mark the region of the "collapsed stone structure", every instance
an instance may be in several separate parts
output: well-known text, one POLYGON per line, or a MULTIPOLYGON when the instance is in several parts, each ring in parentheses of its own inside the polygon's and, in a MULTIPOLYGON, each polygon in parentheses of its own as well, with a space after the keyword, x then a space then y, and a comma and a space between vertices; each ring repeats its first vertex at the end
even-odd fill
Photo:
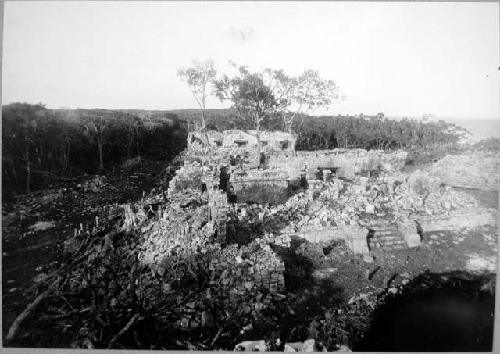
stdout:
POLYGON ((256 130, 228 130, 221 132, 211 130, 204 133, 198 132, 191 132, 188 136, 188 144, 190 145, 196 142, 208 145, 214 147, 232 148, 235 147, 244 147, 254 149, 258 146, 258 141, 260 140, 261 149, 264 151, 276 153, 293 153, 295 150, 296 137, 292 134, 284 132, 275 132, 261 131, 258 136, 256 130))
MULTIPOLYGON (((284 203, 294 191, 300 188, 306 190, 307 198, 311 200, 325 182, 329 181, 334 190, 332 198, 338 198, 344 182, 360 181, 361 188, 366 187, 367 179, 379 176, 384 180, 389 190, 394 189, 394 180, 391 176, 403 167, 406 159, 406 152, 400 151, 392 153, 359 149, 338 149, 308 152, 295 150, 295 135, 282 132, 261 132, 258 139, 255 131, 228 130, 221 133, 213 131, 190 133, 188 139, 189 143, 183 166, 171 182, 168 193, 170 197, 187 188, 196 190, 207 191, 210 217, 215 223, 219 240, 223 242, 230 203, 249 203, 278 205, 284 203)), ((355 222, 354 225, 338 225, 327 227, 313 227, 307 232, 292 233, 280 232, 288 237, 294 235, 319 242, 343 238, 355 253, 369 253, 367 238, 370 229, 355 222)), ((401 243, 415 246, 416 226, 409 237, 401 236, 401 243)), ((396 235, 402 235, 399 230, 396 235)))
POLYGON ((146 214, 130 210, 132 225, 143 225, 136 220, 145 220, 146 224, 141 227, 145 241, 138 258, 169 283, 174 280, 172 264, 185 263, 187 267, 208 267, 210 285, 193 301, 189 302, 178 314, 180 328, 188 330, 203 326, 207 303, 223 304, 224 312, 228 317, 237 312, 257 313, 285 297, 285 262, 275 251, 275 247, 292 250, 292 239, 297 238, 325 245, 341 239, 353 252, 369 263, 380 252, 389 252, 418 246, 421 242, 422 229, 426 231, 496 223, 495 218, 479 207, 477 200, 465 193, 452 190, 430 173, 419 171, 409 174, 401 172, 407 153, 340 149, 309 152, 294 152, 294 138, 284 133, 265 133, 267 144, 258 149, 251 133, 231 131, 222 133, 212 132, 191 134, 188 148, 180 155, 178 164, 169 173, 174 174, 167 191, 168 200, 163 209, 157 211, 158 220, 149 220, 146 214), (242 240, 234 236, 245 229, 249 238, 242 240), (244 137, 249 137, 245 145, 240 144, 244 137), (280 144, 287 137, 290 145, 280 144))
POLYGON ((281 132, 262 132, 258 140, 255 131, 230 130, 222 132, 190 133, 188 148, 184 157, 184 165, 171 182, 168 193, 170 197, 185 189, 192 189, 207 192, 210 218, 216 226, 218 241, 224 243, 231 205, 240 205, 251 204, 279 209, 296 191, 302 191, 307 207, 302 204, 302 211, 314 204, 320 224, 316 223, 277 230, 272 237, 300 237, 312 242, 326 242, 341 239, 356 253, 367 255, 377 248, 392 250, 418 246, 421 241, 422 228, 435 228, 438 224, 450 227, 450 222, 443 221, 454 217, 449 212, 452 204, 476 224, 492 223, 493 218, 489 216, 481 217, 473 210, 463 211, 475 204, 467 198, 464 203, 452 201, 454 194, 450 190, 440 191, 443 182, 432 174, 418 172, 406 177, 400 172, 406 161, 407 153, 403 151, 389 152, 359 149, 339 149, 315 151, 295 151, 295 138, 292 134, 281 132), (322 198, 318 203, 313 202, 318 195, 322 198), (337 205, 328 205, 337 200, 337 205))
POLYGON ((476 153, 467 155, 447 155, 432 166, 430 173, 450 185, 458 187, 483 189, 489 191, 500 191, 500 156, 496 153, 476 153))

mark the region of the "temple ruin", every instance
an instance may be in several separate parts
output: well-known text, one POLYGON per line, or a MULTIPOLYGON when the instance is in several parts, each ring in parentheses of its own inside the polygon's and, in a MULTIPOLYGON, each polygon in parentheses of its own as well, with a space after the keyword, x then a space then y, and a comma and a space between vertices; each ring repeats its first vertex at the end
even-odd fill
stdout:
MULTIPOLYGON (((169 274, 169 281, 181 281, 172 277, 172 265, 179 257, 189 259, 200 257, 209 260, 207 297, 219 299, 228 313, 265 309, 271 302, 285 299, 285 264, 280 251, 300 254, 302 245, 311 244, 319 248, 339 247, 340 254, 346 251, 362 262, 372 263, 378 256, 420 246, 427 231, 450 230, 497 224, 496 216, 490 209, 482 207, 475 198, 463 191, 456 190, 428 171, 404 171, 407 153, 403 151, 390 152, 356 149, 340 149, 313 151, 295 151, 295 136, 281 132, 265 132, 258 140, 252 131, 231 131, 222 132, 190 133, 188 148, 175 159, 175 164, 169 168, 169 175, 174 174, 162 199, 163 206, 149 219, 145 212, 129 210, 131 227, 141 227, 145 244, 138 256, 139 261, 160 276, 169 274)), ((203 322, 203 309, 179 308, 178 327, 184 330, 197 329, 203 322)))
MULTIPOLYGON (((210 217, 216 225, 219 241, 224 238, 230 205, 239 204, 279 205, 286 202, 297 190, 305 190, 309 200, 313 200, 316 190, 327 182, 334 191, 333 198, 337 198, 345 183, 366 189, 368 179, 376 179, 379 183, 383 183, 388 191, 392 191, 396 180, 393 176, 404 166, 407 153, 402 151, 387 153, 380 151, 368 151, 361 149, 338 149, 318 151, 295 151, 295 135, 283 132, 262 132, 258 140, 255 131, 230 130, 222 132, 210 131, 203 133, 198 132, 190 133, 188 139, 189 144, 184 159, 184 164, 171 182, 168 194, 174 198, 176 193, 188 188, 207 192, 210 217)), ((360 223, 345 225, 313 226, 298 232, 286 229, 281 232, 287 236, 298 236, 314 242, 325 242, 337 239, 343 239, 355 253, 369 254, 371 245, 376 242, 388 248, 407 247, 417 246, 421 240, 415 224, 401 223, 389 224, 380 220, 369 224, 360 223)), ((368 215, 375 211, 365 210, 368 215)))

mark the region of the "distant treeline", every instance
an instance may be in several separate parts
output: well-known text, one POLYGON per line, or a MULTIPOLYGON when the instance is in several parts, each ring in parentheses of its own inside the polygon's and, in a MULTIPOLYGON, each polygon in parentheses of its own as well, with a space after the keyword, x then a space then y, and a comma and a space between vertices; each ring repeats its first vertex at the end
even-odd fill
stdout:
MULTIPOLYGON (((133 110, 82 110, 47 109, 42 105, 32 105, 24 103, 15 103, 3 107, 2 152, 2 183, 4 199, 10 192, 19 193, 44 187, 56 179, 75 176, 85 173, 95 173, 121 163, 125 160, 139 156, 146 156, 156 159, 171 158, 186 146, 187 134, 201 119, 200 109, 161 111, 133 110)), ((425 149, 452 146, 459 140, 462 129, 442 121, 426 123, 408 119, 391 120, 380 114, 376 116, 333 116, 311 117, 302 115, 295 120, 293 130, 298 136, 296 147, 300 150, 309 150, 339 148, 392 149, 425 149)), ((235 110, 228 109, 206 110, 206 128, 221 131, 231 129, 253 129, 251 122, 240 118, 235 110)), ((262 122, 262 130, 284 130, 283 120, 276 116, 271 116, 262 122)))
POLYGON ((55 110, 47 109, 42 105, 32 105, 21 102, 3 106, 2 113, 2 188, 4 199, 15 193, 25 192, 44 187, 55 180, 73 177, 86 173, 95 173, 119 164, 128 159, 140 156, 146 156, 156 159, 171 158, 186 146, 187 134, 183 123, 175 114, 166 112, 149 112, 130 113, 123 111, 99 110, 55 110))
POLYGON ((298 134, 297 149, 302 150, 309 150, 339 148, 356 148, 389 150, 400 149, 432 149, 455 145, 460 139, 462 134, 466 133, 466 130, 449 123, 442 121, 424 123, 419 121, 410 119, 394 120, 386 118, 381 114, 374 116, 338 116, 306 117, 297 121, 295 125, 295 130, 298 134))

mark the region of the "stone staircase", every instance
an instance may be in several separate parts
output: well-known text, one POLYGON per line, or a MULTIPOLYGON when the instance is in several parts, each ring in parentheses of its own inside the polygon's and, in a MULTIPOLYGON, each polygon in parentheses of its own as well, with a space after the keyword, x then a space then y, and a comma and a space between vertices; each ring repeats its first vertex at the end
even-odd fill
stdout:
POLYGON ((373 226, 370 230, 368 234, 368 243, 370 251, 376 250, 391 251, 403 249, 408 249, 408 244, 405 240, 401 232, 396 225, 392 226, 385 225, 383 226, 373 226))

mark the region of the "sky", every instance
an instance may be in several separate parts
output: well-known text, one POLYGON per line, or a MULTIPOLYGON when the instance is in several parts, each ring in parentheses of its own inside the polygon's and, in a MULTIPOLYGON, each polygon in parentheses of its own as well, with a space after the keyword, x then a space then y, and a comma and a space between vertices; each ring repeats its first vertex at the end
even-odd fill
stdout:
MULTIPOLYGON (((196 103, 186 85, 177 76, 177 69, 187 66, 195 59, 213 58, 220 74, 229 70, 228 60, 248 66, 251 70, 261 70, 267 67, 282 69, 293 75, 299 75, 305 68, 319 70, 321 77, 336 80, 345 99, 319 114, 375 114, 382 111, 387 116, 404 116, 419 117, 426 113, 444 117, 500 119, 500 72, 499 3, 438 3, 286 2, 53 2, 5 1, 4 8, 2 70, 2 104, 19 101, 45 104, 50 108, 173 109, 196 108, 196 103)), ((208 108, 221 108, 229 105, 211 97, 207 103, 208 108)))

